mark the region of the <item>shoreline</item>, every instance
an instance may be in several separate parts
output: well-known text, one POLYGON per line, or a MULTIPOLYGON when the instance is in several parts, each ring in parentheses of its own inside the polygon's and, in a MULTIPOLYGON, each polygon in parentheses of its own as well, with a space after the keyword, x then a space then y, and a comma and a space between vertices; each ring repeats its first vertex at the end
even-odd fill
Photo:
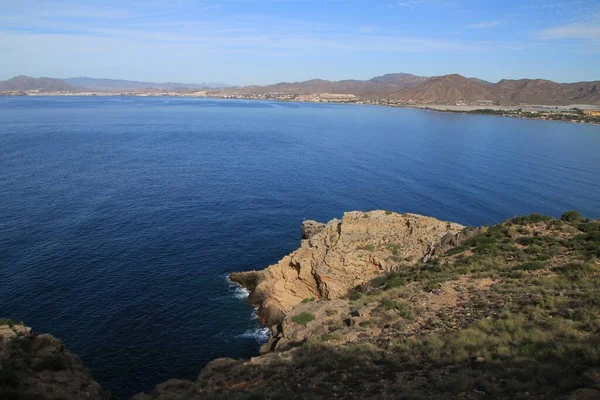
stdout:
POLYGON ((527 105, 509 106, 495 105, 491 106, 481 105, 421 104, 396 104, 366 103, 362 101, 309 101, 280 99, 252 98, 232 98, 216 96, 197 96, 181 94, 156 94, 152 95, 115 93, 88 93, 76 94, 44 93, 40 94, 15 95, 11 94, 0 94, 0 97, 115 97, 184 98, 222 100, 269 101, 285 103, 355 105, 361 105, 411 109, 447 113, 505 117, 520 119, 560 122, 591 125, 600 125, 600 117, 586 116, 579 114, 572 114, 580 110, 586 109, 593 110, 600 110, 600 106, 585 104, 559 105, 527 105))

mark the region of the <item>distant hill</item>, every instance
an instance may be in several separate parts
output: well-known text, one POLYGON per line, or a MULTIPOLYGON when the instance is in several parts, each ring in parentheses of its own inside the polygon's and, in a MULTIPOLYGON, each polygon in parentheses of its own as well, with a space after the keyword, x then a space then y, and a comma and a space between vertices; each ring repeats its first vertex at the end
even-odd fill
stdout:
POLYGON ((496 100, 497 97, 494 92, 493 85, 485 84, 475 79, 469 79, 457 74, 436 77, 432 77, 419 85, 388 94, 390 98, 402 100, 411 100, 424 103, 454 103, 460 101, 464 101, 471 102, 481 100, 496 100))
POLYGON ((431 78, 417 86, 389 93, 389 97, 395 99, 427 103, 454 103, 460 101, 470 102, 483 101, 492 101, 502 104, 538 104, 557 105, 580 104, 600 104, 600 82, 584 82, 564 84, 542 79, 532 79, 510 80, 504 79, 495 84, 454 74, 431 78))
POLYGON ((158 83, 135 81, 112 79, 103 79, 84 77, 67 78, 62 81, 72 86, 86 88, 94 90, 133 90, 156 89, 176 90, 179 89, 195 89, 218 88, 228 87, 228 84, 218 83, 201 83, 197 84, 168 82, 162 83, 158 83))
POLYGON ((73 92, 78 90, 75 87, 70 85, 63 81, 58 79, 42 77, 40 78, 36 78, 20 75, 5 81, 0 81, 0 91, 23 91, 38 90, 46 92, 52 92, 69 91, 73 92))

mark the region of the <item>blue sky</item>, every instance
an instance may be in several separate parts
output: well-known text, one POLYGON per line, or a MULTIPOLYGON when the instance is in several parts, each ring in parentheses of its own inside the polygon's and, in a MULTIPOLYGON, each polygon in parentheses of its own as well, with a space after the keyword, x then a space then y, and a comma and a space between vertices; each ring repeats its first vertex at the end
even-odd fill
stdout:
POLYGON ((320 78, 335 80, 346 79, 366 79, 390 72, 405 72, 429 76, 457 73, 493 81, 503 78, 542 78, 565 82, 600 79, 600 0, 529 1, 393 0, 228 0, 200 1, 184 0, 142 1, 0 0, 0 80, 20 74, 63 78, 77 76, 155 81, 200 82, 224 82, 237 85, 262 84, 320 78))

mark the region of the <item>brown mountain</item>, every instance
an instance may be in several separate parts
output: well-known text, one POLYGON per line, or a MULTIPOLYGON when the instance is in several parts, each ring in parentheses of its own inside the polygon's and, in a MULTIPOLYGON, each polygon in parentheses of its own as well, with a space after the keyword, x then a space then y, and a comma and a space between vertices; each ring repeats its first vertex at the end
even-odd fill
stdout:
POLYGON ((473 79, 466 78, 460 75, 454 74, 443 76, 431 78, 419 85, 392 93, 390 97, 395 99, 404 100, 411 100, 423 103, 454 103, 460 101, 465 101, 470 102, 480 100, 495 100, 496 96, 491 86, 484 84, 473 79))
MULTIPOLYGON (((574 104, 600 104, 600 82, 582 82, 565 84, 541 79, 530 79, 510 80, 504 79, 494 84, 474 78, 466 78, 457 74, 433 77, 416 86, 396 91, 388 94, 388 98, 406 101, 410 100, 422 103, 455 103, 461 101, 469 102, 484 101, 491 101, 506 105, 527 104, 565 105, 574 104)), ((369 98, 375 98, 381 93, 373 93, 369 98)))
POLYGON ((238 93, 257 93, 261 94, 270 93, 297 94, 308 94, 339 93, 361 95, 369 95, 372 93, 386 93, 418 85, 430 78, 407 74, 399 73, 397 74, 388 74, 365 81, 357 80, 350 80, 332 81, 319 79, 315 79, 307 81, 290 83, 284 82, 266 86, 250 86, 226 90, 238 93))
POLYGON ((70 91, 73 92, 78 90, 74 87, 67 84, 60 79, 46 78, 47 77, 36 78, 20 75, 5 81, 0 81, 0 91, 21 91, 38 90, 48 92, 70 91))

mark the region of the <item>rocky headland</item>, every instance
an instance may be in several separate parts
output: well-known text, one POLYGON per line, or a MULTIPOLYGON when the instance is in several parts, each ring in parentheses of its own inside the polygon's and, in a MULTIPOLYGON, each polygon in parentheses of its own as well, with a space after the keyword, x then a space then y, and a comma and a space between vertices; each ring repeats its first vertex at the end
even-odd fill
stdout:
MULTIPOLYGON (((300 248, 263 270, 235 273, 230 278, 250 290, 249 302, 257 307, 261 320, 271 328, 271 336, 258 355, 249 360, 219 359, 209 362, 194 381, 172 379, 133 397, 137 400, 162 399, 333 399, 398 399, 598 399, 600 393, 600 221, 586 219, 574 211, 565 213, 559 220, 535 214, 511 219, 491 227, 471 228, 418 215, 375 211, 346 213, 341 219, 323 223, 304 221, 300 248)), ((77 359, 50 336, 32 334, 30 329, 18 324, 7 325, 0 322, 0 397, 9 392, 15 398, 101 398, 106 395, 77 359)))
POLYGON ((262 321, 269 326, 280 322, 293 307, 305 299, 335 299, 347 295, 352 288, 365 283, 377 276, 394 271, 432 256, 441 251, 443 237, 446 244, 456 242, 459 234, 465 227, 461 225, 414 214, 399 214, 388 211, 346 212, 341 220, 335 219, 325 224, 314 221, 304 221, 302 227, 302 239, 300 248, 285 257, 276 264, 261 271, 232 273, 230 279, 251 291, 248 302, 258 307, 257 314, 262 321))

